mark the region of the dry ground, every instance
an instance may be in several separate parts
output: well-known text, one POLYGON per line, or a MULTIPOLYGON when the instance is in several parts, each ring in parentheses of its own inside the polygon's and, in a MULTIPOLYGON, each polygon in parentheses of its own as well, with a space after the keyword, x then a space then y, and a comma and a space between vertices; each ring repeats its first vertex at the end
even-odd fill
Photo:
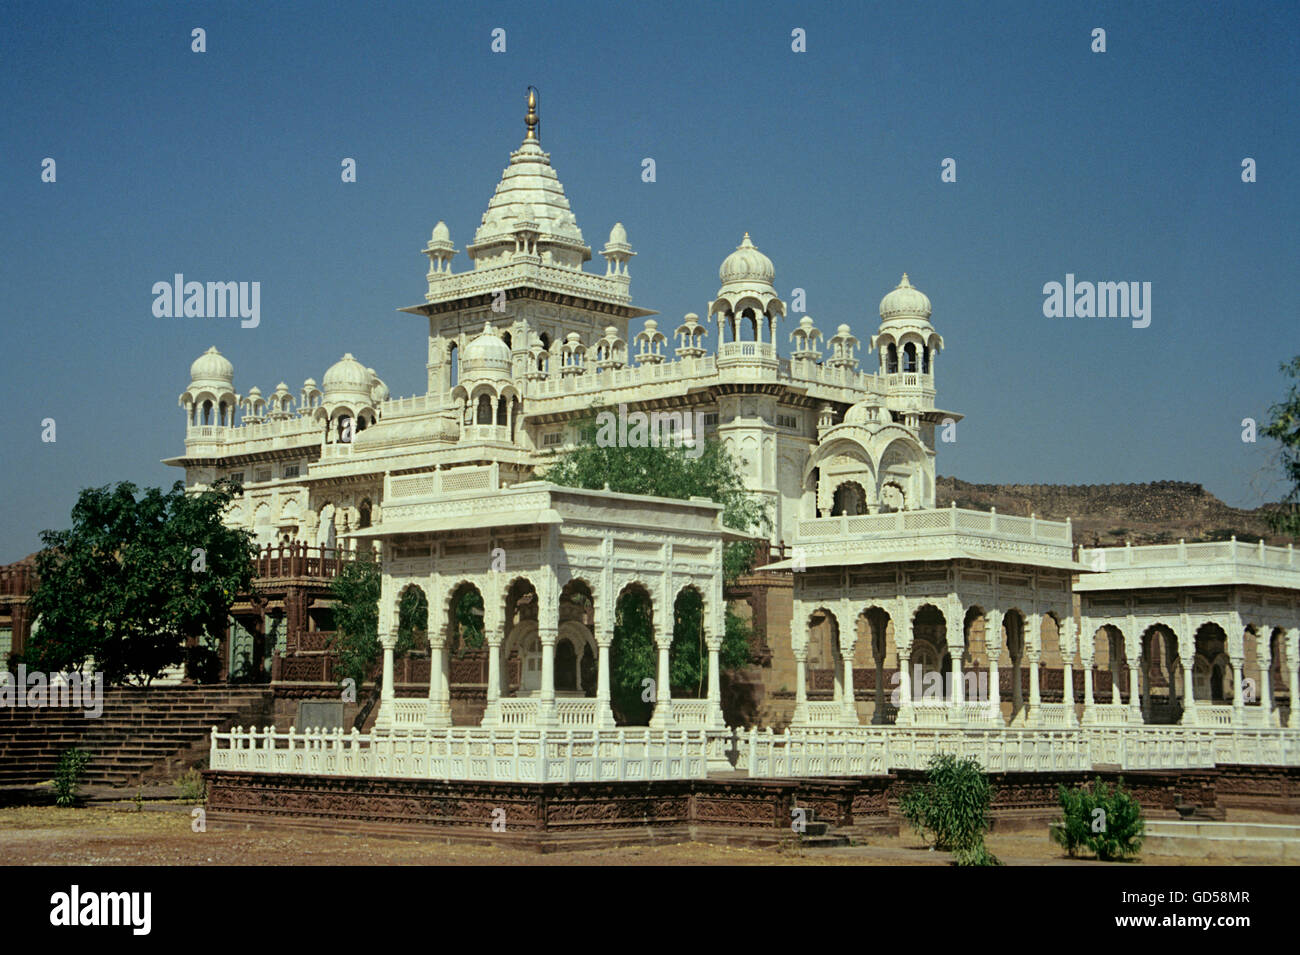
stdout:
MULTIPOLYGON (((485 865, 946 865, 947 854, 928 851, 914 834, 905 830, 899 837, 874 836, 864 844, 846 849, 789 851, 719 846, 697 843, 562 852, 544 855, 515 848, 450 844, 405 837, 384 837, 295 829, 274 830, 213 827, 204 833, 191 832, 190 806, 153 803, 139 811, 132 805, 62 809, 48 806, 0 808, 0 864, 13 865, 485 865)), ((1009 864, 1048 865, 1100 865, 1089 860, 1069 860, 1048 838, 1046 829, 990 834, 986 841, 991 851, 1009 864)), ((1230 821, 1295 822, 1295 817, 1267 813, 1229 812, 1230 821)), ((1190 861, 1144 854, 1141 864, 1185 864, 1190 861)))

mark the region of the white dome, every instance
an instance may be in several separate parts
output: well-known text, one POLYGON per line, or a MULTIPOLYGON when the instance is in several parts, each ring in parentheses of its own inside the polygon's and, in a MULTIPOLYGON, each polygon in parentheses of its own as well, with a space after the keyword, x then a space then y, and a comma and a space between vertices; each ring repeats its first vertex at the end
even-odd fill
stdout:
POLYGON ((342 394, 369 396, 372 374, 348 352, 343 358, 328 369, 323 378, 323 390, 327 397, 342 394))
POLYGON ((723 261, 718 275, 724 286, 735 283, 759 283, 770 286, 774 282, 775 270, 772 261, 752 244, 749 234, 745 232, 741 245, 723 261))
POLYGON ((432 240, 436 242, 445 242, 450 241, 449 229, 444 221, 440 220, 435 226, 432 233, 432 240))
POLYGON ((879 400, 873 397, 852 405, 845 413, 842 423, 850 425, 865 425, 875 423, 877 419, 879 400))
POLYGON ((233 385, 233 365, 212 346, 202 355, 192 363, 190 371, 192 384, 218 384, 233 385))
POLYGON ((477 372, 503 372, 508 376, 511 366, 511 350, 490 323, 485 323, 484 331, 466 346, 461 360, 467 377, 477 372))
POLYGON ((625 229, 620 221, 613 226, 609 235, 608 244, 613 246, 618 245, 627 245, 627 234, 625 229))
POLYGON ((931 314, 931 303, 927 296, 909 283, 908 275, 904 273, 899 285, 882 299, 880 306, 880 314, 882 321, 893 318, 914 317, 928 320, 931 314))
POLYGON ((366 371, 370 374, 372 381, 370 392, 370 396, 373 404, 377 405, 389 398, 390 392, 387 385, 378 377, 373 368, 367 368, 366 371))

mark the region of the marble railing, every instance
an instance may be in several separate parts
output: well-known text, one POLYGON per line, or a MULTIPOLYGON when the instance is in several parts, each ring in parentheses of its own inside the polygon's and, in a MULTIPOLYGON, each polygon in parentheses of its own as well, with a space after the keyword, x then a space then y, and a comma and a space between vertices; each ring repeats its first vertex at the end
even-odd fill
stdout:
POLYGON ((1097 725, 1122 725, 1128 723, 1128 706, 1125 702, 1121 704, 1096 704, 1089 710, 1085 710, 1089 723, 1097 725))
POLYGON ((695 728, 708 725, 710 702, 706 699, 683 699, 673 698, 672 703, 672 713, 674 725, 695 728))
POLYGON ((706 776, 707 740, 704 730, 653 730, 646 728, 546 731, 517 729, 455 728, 376 735, 338 730, 279 733, 272 728, 222 731, 212 730, 209 767, 217 771, 393 778, 528 782, 559 782, 686 779, 706 776))
POLYGON ((1176 769, 1207 768, 1222 764, 1300 766, 1300 730, 1269 728, 1228 728, 1157 726, 1095 726, 1061 729, 860 726, 844 728, 814 727, 791 729, 781 734, 756 729, 741 735, 740 764, 754 777, 801 777, 874 774, 901 769, 924 769, 931 755, 943 752, 975 757, 988 772, 1036 771, 1087 771, 1097 764, 1119 765, 1122 769, 1176 769))

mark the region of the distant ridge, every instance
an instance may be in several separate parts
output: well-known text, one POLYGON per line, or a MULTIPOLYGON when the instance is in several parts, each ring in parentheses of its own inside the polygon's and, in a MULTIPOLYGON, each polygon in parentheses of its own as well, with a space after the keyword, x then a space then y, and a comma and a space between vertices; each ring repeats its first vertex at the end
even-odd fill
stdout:
POLYGON ((1179 481, 1161 481, 1139 484, 1071 485, 1037 484, 974 484, 941 475, 936 480, 936 503, 943 508, 955 502, 959 507, 1018 515, 1034 514, 1052 520, 1073 519, 1075 543, 1087 546, 1112 545, 1131 540, 1134 544, 1175 543, 1181 538, 1189 542, 1227 539, 1234 535, 1242 541, 1284 545, 1290 540, 1270 532, 1265 516, 1276 504, 1248 510, 1229 507, 1198 483, 1179 481))

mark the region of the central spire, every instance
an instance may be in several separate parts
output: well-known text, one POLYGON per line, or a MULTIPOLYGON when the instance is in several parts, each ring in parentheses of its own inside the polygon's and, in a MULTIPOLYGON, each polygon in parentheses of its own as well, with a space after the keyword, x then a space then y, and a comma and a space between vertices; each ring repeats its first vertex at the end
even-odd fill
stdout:
POLYGON ((526 123, 527 132, 524 141, 538 141, 537 131, 539 124, 537 109, 537 90, 532 86, 528 86, 528 93, 526 123))

